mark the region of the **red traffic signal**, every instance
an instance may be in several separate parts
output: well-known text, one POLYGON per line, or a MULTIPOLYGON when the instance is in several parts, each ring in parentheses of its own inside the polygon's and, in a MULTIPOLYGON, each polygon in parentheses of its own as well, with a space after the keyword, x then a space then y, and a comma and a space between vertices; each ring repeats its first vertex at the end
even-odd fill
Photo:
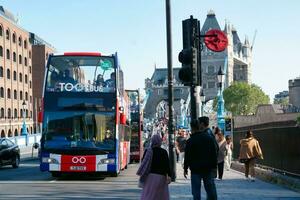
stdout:
POLYGON ((221 31, 216 29, 214 29, 207 31, 204 38, 204 42, 208 49, 213 50, 211 51, 219 52, 223 51, 227 48, 228 44, 228 39, 224 32, 221 31))

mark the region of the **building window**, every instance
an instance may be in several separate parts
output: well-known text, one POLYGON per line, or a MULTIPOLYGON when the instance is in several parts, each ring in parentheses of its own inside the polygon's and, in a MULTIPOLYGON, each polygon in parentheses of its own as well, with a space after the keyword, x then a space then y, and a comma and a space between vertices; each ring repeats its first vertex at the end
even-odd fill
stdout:
POLYGON ((17 53, 13 52, 13 61, 16 62, 16 54, 17 53))
POLYGON ((27 58, 25 56, 24 61, 24 65, 27 66, 27 58))
POLYGON ((31 75, 32 70, 30 65, 29 68, 29 72, 31 75))
POLYGON ((0 97, 3 98, 4 98, 4 88, 2 86, 0 89, 0 97))
POLYGON ((208 66, 207 71, 208 74, 214 74, 215 72, 215 67, 213 66, 208 66))
POLYGON ((28 118, 28 109, 26 109, 26 118, 28 118))
POLYGON ((17 72, 15 70, 13 73, 13 80, 16 81, 17 79, 17 72))
POLYGON ((29 93, 25 92, 25 100, 28 101, 28 94, 29 93))
POLYGON ((20 117, 24 117, 23 114, 23 110, 21 108, 20 110, 20 117))
POLYGON ((10 52, 8 48, 6 51, 6 58, 9 59, 10 59, 10 52))
POLYGON ((12 109, 8 108, 8 118, 11 118, 11 110, 12 109))
POLYGON ((10 32, 7 28, 6 33, 6 39, 9 40, 10 38, 10 32))
POLYGON ((22 73, 19 73, 19 81, 22 82, 22 73))
POLYGON ((11 97, 11 91, 8 87, 7 92, 7 98, 10 99, 11 97))
POLYGON ((27 49, 27 40, 24 40, 24 48, 27 49))
POLYGON ((23 56, 19 55, 19 64, 22 64, 22 57, 23 56))
MULTIPOLYGON (((33 116, 32 111, 30 111, 30 118, 34 117, 33 116)), ((31 134, 32 132, 32 126, 31 128, 31 134)))
POLYGON ((0 77, 1 77, 5 76, 3 74, 3 68, 4 67, 0 66, 0 77))
POLYGON ((22 46, 22 38, 20 37, 19 36, 18 41, 19 46, 22 46))
POLYGON ((31 51, 29 51, 29 57, 31 60, 31 51))
POLYGON ((4 47, 0 46, 0 56, 3 57, 3 48, 4 47))
POLYGON ((20 93, 20 100, 23 100, 23 94, 21 90, 20 93))
POLYGON ((16 35, 17 34, 13 33, 12 38, 13 43, 16 43, 16 35))
POLYGON ((29 83, 30 88, 32 88, 32 82, 30 80, 29 83))
POLYGON ((1 25, 0 28, 0 36, 3 36, 3 29, 1 25))
POLYGON ((30 103, 32 103, 32 96, 30 96, 30 103))
POLYGON ((1 118, 4 118, 5 117, 4 112, 4 108, 1 108, 1 112, 0 115, 1 113, 1 118))
POLYGON ((18 116, 18 114, 17 109, 14 109, 14 118, 17 118, 18 116))
POLYGON ((11 74, 10 73, 10 69, 7 69, 7 79, 10 79, 11 74))
POLYGON ((17 92, 18 91, 14 90, 14 99, 17 100, 17 92))
POLYGON ((211 82, 211 81, 207 83, 208 88, 210 89, 211 88, 215 88, 215 82, 211 82))
POLYGON ((28 77, 29 76, 25 75, 25 81, 26 85, 28 82, 28 77))

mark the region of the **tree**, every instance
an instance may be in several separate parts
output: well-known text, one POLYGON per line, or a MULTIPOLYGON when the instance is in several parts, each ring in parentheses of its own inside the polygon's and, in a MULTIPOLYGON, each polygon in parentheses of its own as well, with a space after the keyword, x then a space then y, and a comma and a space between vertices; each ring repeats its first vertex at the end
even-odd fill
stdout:
POLYGON ((283 97, 285 98, 275 99, 274 100, 274 104, 278 104, 282 106, 282 107, 290 105, 289 104, 289 97, 283 97))
MULTIPOLYGON (((234 82, 234 83, 223 91, 223 95, 225 104, 225 109, 230 112, 234 115, 247 115, 255 113, 256 109, 259 104, 268 104, 270 101, 269 97, 264 93, 260 87, 254 84, 250 85, 244 82, 234 82)), ((215 101, 214 105, 216 105, 217 101, 217 99, 215 99, 215 101)))

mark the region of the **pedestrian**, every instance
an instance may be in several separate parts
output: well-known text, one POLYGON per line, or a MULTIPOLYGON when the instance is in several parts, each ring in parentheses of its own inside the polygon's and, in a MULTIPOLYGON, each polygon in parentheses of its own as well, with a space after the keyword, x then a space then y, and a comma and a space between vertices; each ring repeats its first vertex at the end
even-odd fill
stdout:
POLYGON ((179 157, 178 161, 182 164, 183 167, 184 159, 184 155, 186 144, 185 129, 184 131, 183 129, 179 131, 179 135, 176 139, 175 144, 176 152, 178 153, 179 157))
POLYGON ((220 131, 216 133, 217 137, 218 147, 219 145, 218 158, 218 166, 217 164, 218 172, 218 179, 221 180, 222 180, 223 176, 224 168, 224 160, 227 152, 226 149, 226 141, 223 134, 220 130, 221 129, 215 129, 220 131))
POLYGON ((226 138, 226 149, 225 164, 224 162, 225 166, 225 168, 228 172, 231 166, 232 158, 233 144, 232 139, 230 135, 226 135, 225 140, 226 138))
POLYGON ((217 166, 218 145, 216 143, 215 139, 212 135, 208 128, 209 124, 209 118, 205 116, 199 118, 198 123, 191 123, 193 132, 190 137, 187 141, 185 152, 184 167, 184 177, 187 178, 189 168, 191 172, 191 184, 193 199, 196 200, 201 200, 201 180, 203 179, 204 186, 207 195, 207 199, 212 200, 217 200, 217 194, 213 176, 212 172, 217 166))
POLYGON ((246 138, 241 140, 240 141, 240 151, 239 158, 240 162, 244 163, 245 165, 245 176, 247 180, 255 181, 255 170, 254 168, 256 159, 263 159, 263 155, 258 140, 255 139, 251 130, 248 130, 246 134, 246 138), (250 173, 250 178, 249 176, 250 173))
POLYGON ((169 200, 169 190, 168 185, 171 181, 170 176, 170 171, 169 160, 167 151, 162 148, 161 149, 162 139, 158 134, 152 135, 150 148, 146 149, 146 150, 143 156, 142 162, 137 172, 140 177, 139 185, 143 188, 141 198, 141 200, 169 200))

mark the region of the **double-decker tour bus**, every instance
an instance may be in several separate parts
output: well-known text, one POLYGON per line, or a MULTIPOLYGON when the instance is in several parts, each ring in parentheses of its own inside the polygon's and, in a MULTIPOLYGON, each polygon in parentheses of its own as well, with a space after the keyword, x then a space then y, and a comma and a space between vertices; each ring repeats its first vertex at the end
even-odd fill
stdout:
POLYGON ((131 130, 131 134, 130 153, 130 161, 133 162, 139 162, 141 158, 143 150, 142 145, 142 117, 140 108, 140 104, 139 91, 137 90, 126 90, 127 94, 129 98, 129 103, 130 109, 129 108, 130 118, 131 125, 130 123, 131 130))
POLYGON ((75 53, 70 52, 62 55, 50 55, 48 61, 46 69, 43 99, 43 125, 40 154, 40 167, 41 171, 47 171, 51 172, 53 176, 58 176, 63 173, 92 172, 98 172, 117 176, 121 169, 125 168, 129 162, 130 142, 130 129, 126 122, 126 115, 123 108, 126 106, 124 99, 125 92, 123 86, 123 74, 117 63, 117 55, 103 56, 99 53, 75 53))

